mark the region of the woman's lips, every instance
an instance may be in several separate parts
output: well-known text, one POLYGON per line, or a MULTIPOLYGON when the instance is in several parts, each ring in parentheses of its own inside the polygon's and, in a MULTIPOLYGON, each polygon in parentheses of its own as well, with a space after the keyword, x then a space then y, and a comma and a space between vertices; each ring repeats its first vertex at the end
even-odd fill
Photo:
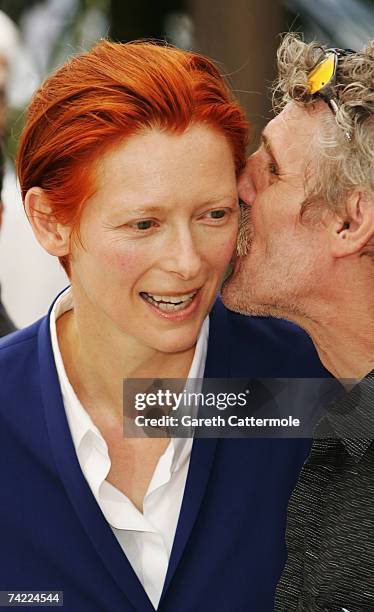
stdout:
POLYGON ((168 295, 156 295, 141 291, 140 296, 147 306, 151 309, 153 313, 158 315, 160 318, 170 320, 182 320, 187 318, 193 314, 200 302, 201 293, 200 289, 189 292, 178 294, 176 293, 168 295))

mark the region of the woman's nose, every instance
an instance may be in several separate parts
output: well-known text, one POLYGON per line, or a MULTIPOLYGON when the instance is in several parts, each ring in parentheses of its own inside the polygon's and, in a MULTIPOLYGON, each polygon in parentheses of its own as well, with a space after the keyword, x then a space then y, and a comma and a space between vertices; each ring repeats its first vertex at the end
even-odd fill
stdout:
POLYGON ((184 230, 176 233, 169 248, 169 255, 165 261, 165 265, 168 271, 176 274, 184 280, 191 280, 197 277, 201 270, 202 261, 200 251, 190 231, 184 230))

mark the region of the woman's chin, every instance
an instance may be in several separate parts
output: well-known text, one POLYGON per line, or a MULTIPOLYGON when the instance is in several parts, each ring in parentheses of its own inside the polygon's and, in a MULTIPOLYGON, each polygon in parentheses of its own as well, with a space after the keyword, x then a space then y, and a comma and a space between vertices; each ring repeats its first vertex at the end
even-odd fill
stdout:
POLYGON ((179 337, 167 339, 163 339, 153 344, 153 348, 159 352, 171 355, 189 351, 195 347, 197 340, 198 334, 191 335, 183 337, 179 337))

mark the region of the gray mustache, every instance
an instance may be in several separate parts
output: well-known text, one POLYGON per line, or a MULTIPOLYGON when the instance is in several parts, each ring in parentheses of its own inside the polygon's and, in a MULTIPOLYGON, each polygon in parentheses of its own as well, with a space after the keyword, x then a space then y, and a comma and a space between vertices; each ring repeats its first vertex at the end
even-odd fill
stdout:
POLYGON ((253 227, 251 221, 251 206, 246 205, 242 200, 239 200, 240 212, 239 229, 238 233, 236 251, 237 249, 237 255, 240 257, 247 255, 253 238, 253 227))

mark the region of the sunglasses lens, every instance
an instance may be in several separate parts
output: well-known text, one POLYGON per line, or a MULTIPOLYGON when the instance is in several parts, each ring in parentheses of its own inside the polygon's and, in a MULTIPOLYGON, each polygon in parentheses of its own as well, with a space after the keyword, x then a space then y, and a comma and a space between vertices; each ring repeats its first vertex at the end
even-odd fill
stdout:
POLYGON ((336 57, 335 53, 331 53, 311 71, 308 77, 309 90, 311 94, 315 94, 329 84, 335 73, 336 57))

